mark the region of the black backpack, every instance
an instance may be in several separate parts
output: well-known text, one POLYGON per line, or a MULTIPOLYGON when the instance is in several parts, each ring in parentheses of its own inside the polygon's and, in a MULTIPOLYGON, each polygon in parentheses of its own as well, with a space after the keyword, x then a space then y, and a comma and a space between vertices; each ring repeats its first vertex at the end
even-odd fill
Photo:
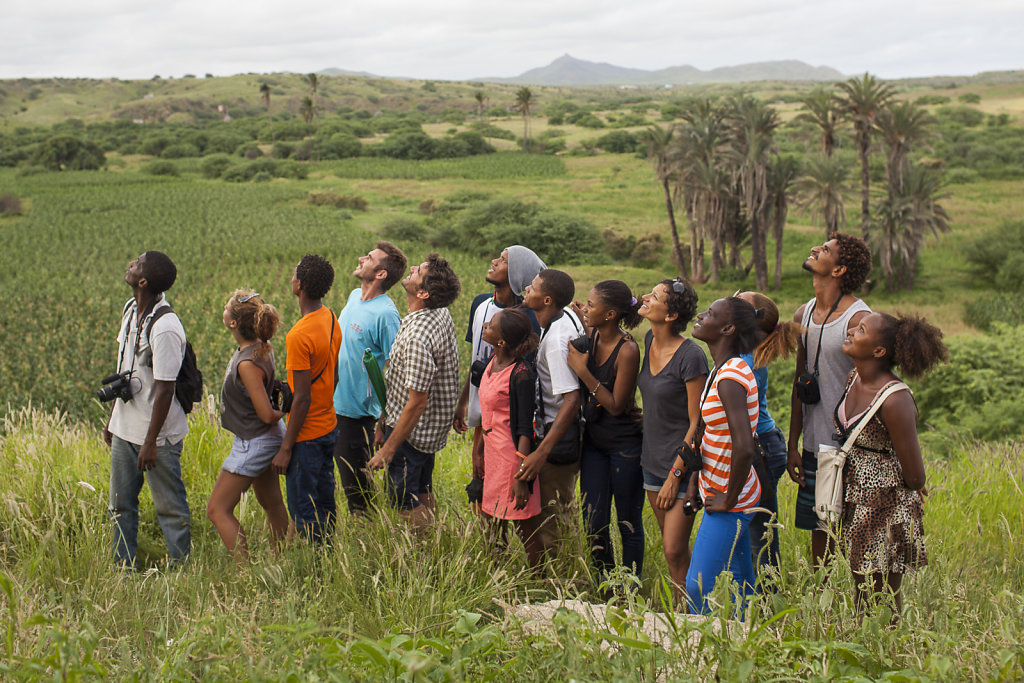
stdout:
MULTIPOLYGON (((190 413, 194 404, 200 401, 202 397, 203 378, 197 364, 197 359, 191 344, 186 338, 185 352, 175 385, 175 396, 185 413, 190 413)), ((154 324, 164 315, 173 312, 172 306, 168 305, 156 310, 145 327, 147 342, 151 343, 151 331, 154 324)))

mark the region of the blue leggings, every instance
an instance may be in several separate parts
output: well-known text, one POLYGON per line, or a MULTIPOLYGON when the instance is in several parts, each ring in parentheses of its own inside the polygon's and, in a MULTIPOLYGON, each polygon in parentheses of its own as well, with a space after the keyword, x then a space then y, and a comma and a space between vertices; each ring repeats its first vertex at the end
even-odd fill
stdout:
POLYGON ((705 509, 692 553, 692 557, 686 580, 686 589, 690 608, 693 613, 703 614, 708 612, 706 596, 714 587, 716 579, 722 571, 730 570, 735 581, 741 585, 743 596, 754 592, 755 578, 752 564, 749 528, 753 514, 736 512, 710 512, 705 509))

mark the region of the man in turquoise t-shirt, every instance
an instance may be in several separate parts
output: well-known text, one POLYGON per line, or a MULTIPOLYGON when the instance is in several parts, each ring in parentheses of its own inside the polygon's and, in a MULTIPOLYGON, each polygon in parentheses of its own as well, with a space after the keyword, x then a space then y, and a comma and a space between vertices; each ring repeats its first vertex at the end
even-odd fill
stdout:
POLYGON ((335 458, 350 513, 356 516, 367 509, 370 484, 366 472, 375 423, 382 411, 363 362, 364 351, 370 349, 383 369, 388 358, 391 346, 400 326, 401 318, 395 305, 386 293, 405 273, 408 261, 402 251, 391 242, 381 241, 366 255, 362 257, 352 275, 360 280, 360 287, 352 291, 344 309, 337 315, 343 336, 338 363, 339 380, 334 396, 338 432, 335 449, 335 458))

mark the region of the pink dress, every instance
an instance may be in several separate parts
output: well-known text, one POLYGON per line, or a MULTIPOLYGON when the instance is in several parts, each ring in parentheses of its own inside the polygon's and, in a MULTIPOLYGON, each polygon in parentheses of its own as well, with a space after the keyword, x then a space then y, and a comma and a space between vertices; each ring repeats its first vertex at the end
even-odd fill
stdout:
POLYGON ((525 508, 521 510, 514 510, 514 501, 510 500, 514 477, 520 465, 510 427, 510 400, 509 391, 510 377, 515 364, 511 364, 500 372, 491 374, 492 362, 487 367, 482 376, 478 393, 481 410, 481 424, 483 433, 485 474, 483 490, 482 511, 498 519, 509 520, 519 520, 528 519, 539 514, 541 510, 539 480, 534 482, 533 491, 525 508))

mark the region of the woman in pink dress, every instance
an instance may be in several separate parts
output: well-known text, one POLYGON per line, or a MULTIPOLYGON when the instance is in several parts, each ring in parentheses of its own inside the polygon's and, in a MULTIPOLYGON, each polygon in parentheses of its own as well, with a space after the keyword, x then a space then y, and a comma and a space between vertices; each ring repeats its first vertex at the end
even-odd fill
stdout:
POLYGON ((536 480, 529 482, 517 480, 515 476, 525 458, 533 449, 533 418, 535 410, 535 374, 532 365, 523 358, 537 347, 538 338, 527 315, 519 307, 499 311, 483 326, 482 339, 494 347, 494 354, 480 381, 479 394, 483 440, 483 463, 476 464, 483 472, 482 514, 496 526, 501 538, 505 536, 509 519, 513 521, 517 533, 523 542, 529 565, 534 568, 540 564, 543 549, 536 532, 540 524, 539 515, 541 510, 540 487, 536 480))

